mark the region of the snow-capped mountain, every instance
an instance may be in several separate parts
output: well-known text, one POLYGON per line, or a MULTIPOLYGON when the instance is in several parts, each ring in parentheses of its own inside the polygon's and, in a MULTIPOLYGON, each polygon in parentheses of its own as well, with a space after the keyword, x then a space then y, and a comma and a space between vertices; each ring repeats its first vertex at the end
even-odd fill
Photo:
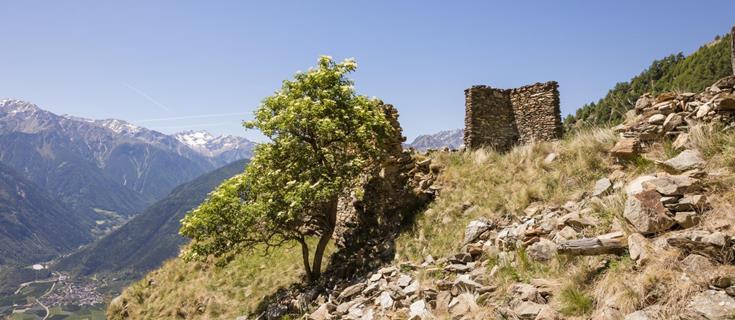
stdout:
POLYGON ((447 130, 432 134, 421 135, 417 137, 409 144, 407 146, 423 151, 430 149, 440 149, 446 147, 453 149, 460 149, 464 144, 463 140, 464 136, 464 132, 463 129, 456 129, 452 130, 447 130))
POLYGON ((57 114, 44 110, 29 102, 17 100, 0 100, 0 160, 22 174, 28 179, 49 191, 53 195, 65 200, 73 209, 100 209, 124 213, 137 213, 149 203, 166 195, 174 187, 216 167, 213 160, 200 154, 171 136, 115 119, 95 120, 57 114))
POLYGON ((242 159, 251 158, 256 143, 244 138, 230 135, 225 135, 215 136, 208 132, 203 130, 196 131, 191 130, 182 132, 172 135, 179 141, 185 144, 195 151, 204 156, 215 160, 216 165, 221 166, 234 161, 242 159))

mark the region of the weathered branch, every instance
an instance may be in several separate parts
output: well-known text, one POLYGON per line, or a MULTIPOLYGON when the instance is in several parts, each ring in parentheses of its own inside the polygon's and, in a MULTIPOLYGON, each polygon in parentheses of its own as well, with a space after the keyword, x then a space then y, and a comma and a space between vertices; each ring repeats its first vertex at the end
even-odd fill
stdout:
POLYGON ((558 244, 557 252, 561 254, 572 255, 589 255, 612 254, 621 254, 625 252, 627 246, 619 239, 584 238, 586 239, 572 240, 558 244))

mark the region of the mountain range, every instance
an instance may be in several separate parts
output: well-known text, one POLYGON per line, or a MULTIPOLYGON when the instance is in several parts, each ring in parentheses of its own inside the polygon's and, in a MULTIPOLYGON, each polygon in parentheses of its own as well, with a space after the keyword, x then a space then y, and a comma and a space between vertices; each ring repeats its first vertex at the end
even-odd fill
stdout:
POLYGON ((65 252, 109 232, 167 195, 176 187, 232 161, 249 157, 255 144, 243 138, 229 136, 216 137, 206 134, 206 143, 195 144, 181 142, 193 132, 169 135, 116 119, 97 120, 54 114, 26 101, 14 100, 1 100, 0 106, 0 169, 3 179, 1 219, 9 222, 0 224, 0 236, 15 241, 13 246, 0 246, 0 264, 27 263, 65 252), (59 233, 41 229, 42 225, 47 227, 57 225, 59 233), (38 199, 31 202, 25 201, 24 195, 38 199), (14 185, 21 189, 13 190, 14 185))

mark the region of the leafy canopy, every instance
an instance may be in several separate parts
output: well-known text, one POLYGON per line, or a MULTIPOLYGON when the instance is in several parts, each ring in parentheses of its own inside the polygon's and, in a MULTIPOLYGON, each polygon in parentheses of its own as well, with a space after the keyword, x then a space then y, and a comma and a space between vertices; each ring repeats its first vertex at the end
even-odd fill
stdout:
POLYGON ((303 239, 308 236, 319 236, 328 240, 334 229, 337 199, 355 188, 360 174, 376 169, 387 154, 387 143, 396 133, 385 115, 381 101, 356 94, 353 84, 346 76, 358 67, 352 58, 336 64, 329 56, 321 56, 317 67, 295 75, 294 79, 284 81, 280 90, 264 99, 255 113, 255 119, 244 123, 247 129, 258 129, 272 141, 257 146, 254 157, 243 173, 226 181, 209 195, 207 200, 183 219, 181 233, 195 240, 184 255, 188 258, 201 258, 211 254, 220 255, 237 252, 261 244, 276 246, 295 239, 305 245, 303 239))

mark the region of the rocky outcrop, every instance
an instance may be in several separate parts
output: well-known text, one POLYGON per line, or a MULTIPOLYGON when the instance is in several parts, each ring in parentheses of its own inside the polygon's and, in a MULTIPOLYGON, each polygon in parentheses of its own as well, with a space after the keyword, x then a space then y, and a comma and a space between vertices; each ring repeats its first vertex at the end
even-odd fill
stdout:
POLYGON ((627 113, 625 123, 613 128, 623 136, 611 151, 613 155, 623 160, 632 158, 639 153, 644 152, 654 143, 666 137, 673 140, 673 146, 679 150, 686 149, 688 142, 688 127, 698 124, 718 122, 729 128, 735 124, 735 76, 721 79, 700 93, 682 93, 668 92, 657 95, 645 94, 640 97, 635 104, 635 108, 627 113))

